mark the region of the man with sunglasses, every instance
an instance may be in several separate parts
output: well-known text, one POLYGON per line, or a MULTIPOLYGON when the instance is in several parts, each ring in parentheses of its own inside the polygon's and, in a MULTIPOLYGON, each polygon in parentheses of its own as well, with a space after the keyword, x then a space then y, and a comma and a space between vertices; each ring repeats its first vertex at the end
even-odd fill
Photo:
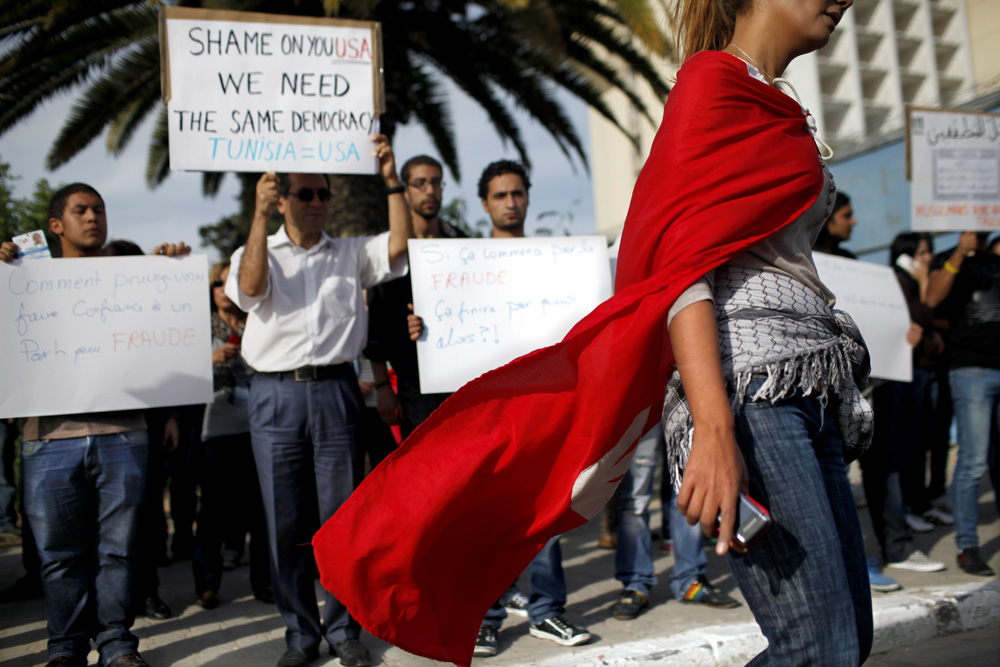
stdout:
MULTIPOLYGON (((404 276, 375 287, 368 292, 369 325, 367 346, 364 353, 372 363, 380 417, 388 426, 399 425, 404 439, 437 408, 450 394, 446 393, 423 394, 420 389, 416 348, 408 330, 408 318, 412 312, 413 295, 410 277, 404 276), (390 385, 386 362, 390 362, 397 375, 398 397, 390 385)), ((424 154, 406 160, 401 171, 416 238, 465 238, 466 234, 439 218, 444 184, 442 164, 434 158, 424 154)))
POLYGON ((310 541, 321 524, 331 517, 354 489, 354 466, 362 399, 352 364, 366 343, 367 319, 362 290, 407 273, 407 240, 414 234, 391 148, 384 134, 372 139, 388 194, 389 231, 373 237, 333 238, 324 232, 330 205, 329 180, 322 174, 266 174, 258 181, 255 213, 247 243, 233 254, 225 292, 248 316, 242 342, 243 359, 256 371, 251 384, 249 407, 252 444, 264 502, 272 565, 274 598, 286 625, 286 650, 277 667, 301 667, 317 659, 323 638, 345 667, 370 665, 370 655, 358 639, 360 627, 333 595, 326 593, 321 619, 314 591, 314 561, 310 541), (276 208, 286 222, 274 235, 267 236, 267 221, 276 208))

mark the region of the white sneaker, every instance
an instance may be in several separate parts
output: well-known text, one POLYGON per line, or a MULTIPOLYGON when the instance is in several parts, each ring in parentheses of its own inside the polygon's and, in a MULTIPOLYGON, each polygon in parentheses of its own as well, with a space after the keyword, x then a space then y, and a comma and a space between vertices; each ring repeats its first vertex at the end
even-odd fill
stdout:
POLYGON ((908 527, 914 532, 921 533, 933 531, 934 525, 925 520, 920 517, 910 513, 907 513, 905 517, 905 521, 908 527))
POLYGON ((932 508, 923 514, 922 518, 931 523, 940 526, 950 526, 954 524, 954 519, 952 514, 937 508, 932 508))
POLYGON ((888 567, 903 569, 920 572, 935 572, 945 570, 946 567, 944 563, 931 559, 928 555, 919 550, 914 550, 905 560, 897 562, 891 562, 887 563, 888 567))

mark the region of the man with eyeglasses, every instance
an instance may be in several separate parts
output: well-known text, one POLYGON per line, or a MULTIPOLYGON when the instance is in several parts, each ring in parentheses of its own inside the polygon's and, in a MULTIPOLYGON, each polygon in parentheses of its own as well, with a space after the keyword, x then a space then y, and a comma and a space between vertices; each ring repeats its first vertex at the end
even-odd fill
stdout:
MULTIPOLYGON (((421 392, 418 374, 416 345, 409 335, 408 318, 412 312, 413 295, 410 277, 404 276, 375 287, 368 292, 369 323, 368 344, 364 353, 372 363, 380 417, 388 425, 399 425, 404 439, 437 408, 450 394, 446 393, 425 394, 421 392), (386 362, 391 364, 397 375, 398 397, 391 387, 386 362)), ((438 160, 426 155, 419 155, 406 160, 401 171, 416 238, 466 238, 464 233, 439 218, 444 184, 442 166, 438 160)))
POLYGON ((389 231, 373 237, 332 238, 324 232, 330 205, 329 180, 322 174, 266 174, 258 181, 255 213, 246 245, 233 253, 225 294, 248 315, 241 346, 244 359, 256 372, 251 384, 249 407, 252 444, 264 502, 272 566, 274 599, 287 627, 286 650, 277 667, 301 667, 317 659, 323 638, 345 667, 370 665, 369 653, 358 639, 360 627, 341 603, 327 591, 321 618, 314 590, 314 560, 310 543, 315 530, 333 515, 354 489, 354 457, 358 449, 358 426, 363 402, 352 364, 366 343, 367 319, 362 290, 407 273, 407 240, 414 234, 391 148, 384 134, 372 138, 388 197, 389 231), (284 216, 285 224, 273 235, 267 236, 267 221, 275 208, 284 216))

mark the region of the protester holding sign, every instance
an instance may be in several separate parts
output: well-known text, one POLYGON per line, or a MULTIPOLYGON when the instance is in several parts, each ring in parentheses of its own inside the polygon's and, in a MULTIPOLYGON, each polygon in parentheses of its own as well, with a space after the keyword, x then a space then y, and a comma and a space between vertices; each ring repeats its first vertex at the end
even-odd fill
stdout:
POLYGON ((321 620, 315 597, 313 555, 308 543, 318 520, 326 521, 353 491, 357 434, 362 401, 352 363, 365 345, 367 320, 362 289, 406 274, 407 241, 414 233, 391 148, 384 134, 372 138, 389 199, 389 231, 374 237, 332 239, 323 231, 328 219, 331 194, 327 177, 319 174, 263 174, 257 185, 256 208, 247 243, 234 253, 224 293, 248 315, 241 346, 244 360, 255 372, 250 389, 249 408, 252 445, 263 496, 272 563, 274 598, 288 629, 286 635, 288 648, 278 667, 300 667, 318 658, 321 640, 325 639, 345 667, 369 665, 369 653, 358 640, 360 629, 343 605, 327 593, 321 620), (268 238, 267 221, 275 208, 284 216, 285 225, 268 238))
MULTIPOLYGON (((32 417, 26 421, 22 446, 24 508, 33 529, 39 553, 47 613, 49 667, 85 666, 92 639, 95 643, 105 667, 143 667, 148 664, 138 654, 138 638, 129 631, 134 620, 132 589, 138 521, 144 491, 148 452, 146 424, 140 411, 32 417)), ((107 221, 103 197, 90 185, 75 183, 57 190, 49 204, 50 228, 59 238, 64 258, 99 257, 107 237, 107 221)), ((154 253, 172 256, 189 254, 190 248, 182 243, 159 245, 154 253)), ((5 241, 0 248, 0 259, 10 263, 16 256, 16 245, 5 241)))

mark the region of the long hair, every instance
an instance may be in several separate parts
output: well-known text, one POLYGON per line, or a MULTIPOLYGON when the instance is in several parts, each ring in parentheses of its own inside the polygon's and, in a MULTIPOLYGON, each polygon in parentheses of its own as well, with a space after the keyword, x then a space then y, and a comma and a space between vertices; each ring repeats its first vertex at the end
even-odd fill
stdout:
POLYGON ((706 50, 723 50, 730 42, 734 33, 736 16, 750 9, 751 0, 677 0, 678 4, 675 14, 675 43, 681 48, 682 62, 695 53, 706 50))

